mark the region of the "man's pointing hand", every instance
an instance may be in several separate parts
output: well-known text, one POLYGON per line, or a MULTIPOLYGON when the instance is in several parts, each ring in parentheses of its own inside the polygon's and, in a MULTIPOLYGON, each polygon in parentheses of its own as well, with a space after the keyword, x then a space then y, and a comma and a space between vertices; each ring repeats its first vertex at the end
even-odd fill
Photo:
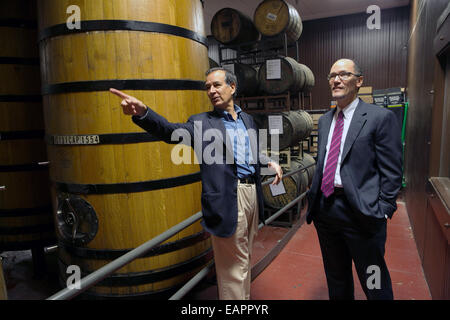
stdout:
POLYGON ((122 92, 119 90, 112 88, 110 88, 110 92, 118 96, 118 97, 122 99, 121 106, 125 115, 135 115, 141 117, 146 113, 147 109, 146 105, 141 101, 134 97, 126 94, 122 92))

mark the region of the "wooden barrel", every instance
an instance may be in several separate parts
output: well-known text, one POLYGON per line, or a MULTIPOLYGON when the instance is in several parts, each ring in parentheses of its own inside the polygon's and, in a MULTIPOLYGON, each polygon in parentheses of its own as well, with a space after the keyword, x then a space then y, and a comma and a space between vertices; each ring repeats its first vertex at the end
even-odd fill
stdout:
POLYGON ((229 64, 222 66, 235 74, 237 79, 237 91, 236 95, 244 97, 254 96, 258 92, 259 86, 257 74, 257 70, 250 65, 239 63, 235 63, 233 64, 229 64))
POLYGON ((245 44, 241 49, 247 50, 253 48, 255 45, 250 43, 258 41, 260 35, 253 23, 250 17, 235 9, 229 8, 223 8, 214 15, 211 24, 211 33, 216 40, 221 43, 229 46, 245 44))
MULTIPOLYGON (((210 110, 210 103, 204 91, 204 74, 209 66, 201 0, 179 0, 175 1, 157 0, 152 1, 130 0, 87 1, 79 0, 39 0, 39 33, 44 99, 44 111, 49 157, 51 162, 50 175, 55 197, 55 217, 57 224, 61 283, 65 286, 68 265, 79 265, 83 276, 88 274, 167 230, 201 210, 201 184, 198 164, 175 165, 171 157, 173 146, 157 140, 137 126, 121 112, 120 99, 108 92, 112 86, 144 101, 157 112, 172 122, 185 122, 190 115, 210 110), (81 29, 68 30, 66 9, 71 5, 80 7, 81 29)), ((89 290, 85 296, 89 298, 163 298, 171 294, 213 258, 209 237, 197 222, 121 269, 89 290)))
POLYGON ((259 82, 262 90, 269 94, 274 95, 290 92, 291 94, 295 94, 299 92, 309 92, 314 85, 314 76, 311 70, 305 65, 298 63, 295 59, 288 57, 279 57, 281 58, 272 59, 261 65, 258 74, 259 82), (272 77, 267 71, 267 64, 275 62, 279 63, 281 71, 279 79, 272 77))
POLYGON ((305 65, 303 64, 299 64, 305 76, 305 81, 303 86, 301 90, 299 91, 306 92, 310 92, 314 86, 315 84, 315 78, 313 73, 311 69, 305 65))
POLYGON ((270 37, 277 36, 283 33, 286 33, 289 42, 295 42, 300 38, 303 28, 302 21, 298 12, 294 7, 285 1, 277 0, 265 0, 259 4, 254 13, 254 23, 257 29, 262 35, 270 37))
MULTIPOLYGON (((266 129, 269 135, 273 128, 269 127, 271 122, 269 117, 274 116, 281 116, 283 130, 282 134, 279 134, 279 150, 298 145, 299 142, 309 137, 313 128, 313 121, 310 115, 306 111, 300 110, 292 111, 271 114, 265 117, 262 122, 261 129, 266 129)), ((272 148, 271 142, 272 138, 268 138, 267 144, 269 148, 272 148)))
MULTIPOLYGON (((271 190, 269 185, 262 186, 263 193, 264 203, 267 207, 278 210, 282 208, 297 197, 298 193, 298 183, 299 175, 293 175, 295 176, 283 177, 282 182, 285 192, 281 194, 275 195, 271 190)), ((274 177, 272 176, 263 176, 262 183, 274 177)))
POLYGON ((0 1, 0 75, 0 143, 0 252, 4 250, 23 250, 42 247, 56 242, 51 205, 49 177, 46 148, 44 137, 44 125, 42 103, 42 97, 40 93, 40 80, 38 46, 36 41, 37 35, 36 7, 34 1, 28 0, 18 1, 0 1))
MULTIPOLYGON (((312 180, 312 176, 315 169, 315 165, 309 168, 301 171, 291 176, 283 177, 282 181, 285 193, 274 195, 270 189, 269 185, 263 186, 263 193, 265 205, 273 209, 277 209, 278 210, 282 208, 292 201, 301 194, 306 191, 312 180)), ((288 171, 292 171, 315 163, 314 158, 305 152, 302 158, 291 157, 291 165, 288 171)), ((262 181, 266 181, 273 176, 265 176, 262 181)))
POLYGON ((298 189, 299 195, 305 192, 311 183, 315 169, 315 160, 311 155, 307 153, 303 153, 303 157, 291 158, 291 171, 301 167, 306 167, 314 165, 301 172, 301 179, 299 179, 298 189))

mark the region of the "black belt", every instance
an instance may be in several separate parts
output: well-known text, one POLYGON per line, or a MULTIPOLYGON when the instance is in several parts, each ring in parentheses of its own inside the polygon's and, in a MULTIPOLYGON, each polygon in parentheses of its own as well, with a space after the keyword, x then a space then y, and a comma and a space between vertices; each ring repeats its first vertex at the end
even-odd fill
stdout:
POLYGON ((344 188, 340 187, 334 187, 334 192, 332 193, 336 196, 340 196, 345 195, 344 188))
POLYGON ((343 199, 341 198, 345 198, 345 193, 343 188, 341 187, 334 187, 334 191, 329 197, 325 197, 325 196, 322 192, 321 195, 323 197, 323 201, 324 205, 330 205, 338 198, 343 199))
POLYGON ((253 176, 249 176, 244 178, 239 178, 240 183, 243 184, 255 184, 256 182, 255 178, 253 176))

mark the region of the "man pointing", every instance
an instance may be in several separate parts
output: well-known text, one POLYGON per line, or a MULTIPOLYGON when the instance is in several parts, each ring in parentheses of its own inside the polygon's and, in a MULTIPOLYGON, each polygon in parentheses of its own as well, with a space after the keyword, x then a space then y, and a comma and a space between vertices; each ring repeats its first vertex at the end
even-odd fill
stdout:
MULTIPOLYGON (((166 142, 170 142, 172 134, 176 129, 183 129, 190 133, 191 142, 194 138, 194 126, 201 123, 202 137, 205 131, 215 129, 222 133, 224 146, 220 161, 210 163, 200 162, 202 185, 202 193, 201 200, 203 217, 202 226, 211 234, 220 299, 249 300, 250 296, 251 267, 250 263, 253 241, 258 229, 258 217, 263 220, 263 199, 260 174, 260 164, 258 158, 276 172, 273 184, 278 184, 282 177, 281 167, 270 159, 258 154, 259 147, 257 139, 251 139, 249 131, 257 129, 252 117, 241 110, 234 102, 233 96, 236 91, 237 79, 232 73, 222 68, 214 68, 207 71, 205 86, 209 98, 214 108, 212 111, 191 116, 186 123, 172 123, 149 108, 141 101, 116 89, 109 90, 122 99, 121 104, 124 114, 131 115, 134 122, 145 130, 166 142), (231 136, 231 147, 225 141, 231 136), (231 157, 235 161, 227 161, 231 157)), ((202 153, 210 141, 196 141, 201 147, 202 153)))

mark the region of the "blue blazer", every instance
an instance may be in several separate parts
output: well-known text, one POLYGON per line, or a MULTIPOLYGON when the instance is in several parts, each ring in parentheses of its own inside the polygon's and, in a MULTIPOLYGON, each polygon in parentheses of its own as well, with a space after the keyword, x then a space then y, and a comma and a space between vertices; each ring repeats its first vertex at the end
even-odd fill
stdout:
MULTIPOLYGON (((233 235, 236 229, 237 223, 237 186, 238 180, 237 171, 237 167, 235 163, 227 164, 226 159, 234 159, 234 153, 230 146, 226 147, 226 141, 223 141, 223 159, 222 163, 218 163, 206 164, 204 160, 200 162, 200 172, 202 183, 201 203, 202 207, 203 219, 202 224, 206 231, 216 236, 225 237, 229 237, 233 235)), ((149 108, 147 114, 143 119, 133 116, 132 118, 134 122, 148 132, 156 136, 165 142, 173 144, 179 142, 171 140, 172 132, 177 129, 185 129, 190 135, 192 143, 194 145, 194 132, 200 130, 199 124, 201 124, 201 137, 207 129, 218 129, 221 133, 221 137, 226 137, 226 130, 220 115, 215 110, 194 115, 190 117, 186 123, 172 123, 149 108), (198 128, 194 131, 195 125, 198 128)), ((257 196, 260 220, 264 222, 264 206, 261 182, 259 161, 255 166, 256 171, 255 173, 257 196)), ((258 130, 251 116, 241 111, 241 116, 247 129, 258 130)), ((194 150, 202 153, 196 155, 200 160, 203 153, 203 151, 211 142, 202 140, 201 148, 195 147, 194 150)), ((257 140, 257 145, 251 145, 252 155, 258 155, 259 143, 257 140)))
MULTIPOLYGON (((402 150, 400 126, 394 112, 378 106, 368 104, 359 99, 344 144, 340 173, 345 194, 353 209, 363 215, 370 217, 384 219, 386 214, 390 219, 397 208, 396 203, 397 195, 401 187, 402 173, 402 150)), ((327 140, 335 109, 326 112, 319 120, 318 127, 318 152, 316 169, 308 195, 307 223, 311 223, 316 210, 316 203, 321 193, 320 189, 324 167, 327 140)))

